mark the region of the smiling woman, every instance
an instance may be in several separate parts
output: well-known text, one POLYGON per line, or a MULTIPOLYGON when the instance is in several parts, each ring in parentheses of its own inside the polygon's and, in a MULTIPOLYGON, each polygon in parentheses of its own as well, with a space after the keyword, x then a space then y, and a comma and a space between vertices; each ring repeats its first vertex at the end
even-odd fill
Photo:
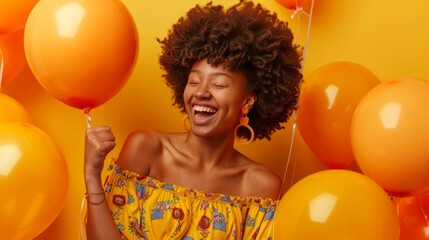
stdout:
POLYGON ((169 133, 152 130, 137 130, 128 135, 117 160, 109 161, 105 181, 100 176, 106 155, 115 147, 115 138, 109 126, 90 127, 86 133, 85 156, 85 178, 88 207, 87 236, 91 239, 195 239, 224 239, 232 237, 239 239, 269 239, 272 234, 272 222, 280 191, 281 179, 266 167, 245 156, 234 148, 234 141, 242 139, 252 142, 257 139, 267 139, 287 121, 296 106, 301 78, 301 55, 293 41, 293 36, 286 23, 279 20, 276 15, 260 5, 247 1, 242 1, 228 9, 210 3, 204 6, 197 5, 174 25, 165 39, 158 40, 162 47, 160 62, 167 84, 173 91, 173 101, 189 119, 189 127, 185 132, 169 133))

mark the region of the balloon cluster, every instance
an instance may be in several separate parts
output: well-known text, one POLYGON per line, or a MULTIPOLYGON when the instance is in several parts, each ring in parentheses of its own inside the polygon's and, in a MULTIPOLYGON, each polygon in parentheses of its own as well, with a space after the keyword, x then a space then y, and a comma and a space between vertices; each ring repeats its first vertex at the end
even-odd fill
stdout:
MULTIPOLYGON (((67 105, 88 111, 108 101, 123 87, 131 74, 136 61, 138 49, 138 37, 136 27, 130 14, 123 4, 117 0, 0 0, 0 87, 9 83, 20 73, 27 64, 39 83, 54 97, 67 105)), ((10 96, 0 93, 0 190, 2 194, 0 201, 0 239, 33 239, 47 228, 56 218, 64 205, 68 187, 68 169, 63 154, 55 143, 45 132, 33 125, 31 116, 21 104, 10 96)))
MULTIPOLYGON (((0 239, 33 239, 48 227, 56 218, 64 205, 68 187, 68 168, 62 152, 51 138, 44 132, 32 124, 33 120, 30 115, 20 103, 7 95, 0 93, 0 190, 2 194, 0 201, 0 224, 2 231, 0 231, 0 239)), ((0 87, 9 83, 23 70, 27 63, 24 51, 23 41, 24 35, 24 26, 31 10, 38 0, 18 0, 10 1, 0 0, 0 87)))
MULTIPOLYGON (((379 78, 370 71, 361 65, 351 62, 333 62, 318 69, 304 79, 300 94, 300 100, 294 123, 299 131, 305 142, 313 152, 330 170, 321 171, 310 175, 299 181, 289 189, 281 199, 276 212, 273 228, 274 239, 356 239, 385 240, 400 239, 400 227, 397 213, 390 197, 379 183, 369 176, 346 169, 352 163, 356 161, 355 150, 352 146, 352 136, 351 130, 354 126, 353 121, 356 109, 368 92, 380 84, 379 78)), ((303 11, 304 0, 275 0, 284 7, 294 11, 292 17, 303 11)), ((312 10, 310 16, 307 32, 307 40, 310 26, 312 10)), ((314 2, 312 1, 311 10, 314 2)))
POLYGON ((309 175, 298 182, 287 191, 279 205, 275 228, 280 229, 275 234, 282 239, 429 239, 427 232, 429 211, 429 129, 427 123, 429 112, 424 110, 429 104, 429 82, 418 78, 404 77, 382 82, 370 71, 361 65, 350 62, 332 62, 317 69, 305 78, 302 86, 297 114, 297 126, 304 141, 317 157, 330 169, 309 175), (361 174, 347 169, 353 161, 359 166, 361 174))
POLYGON ((0 239, 32 239, 41 233, 53 222, 60 212, 65 202, 68 188, 68 168, 62 152, 52 139, 43 131, 32 124, 32 119, 29 114, 19 102, 9 96, 0 93, 0 189, 2 193, 0 200, 0 224, 3 229, 0 233, 0 239))
POLYGON ((354 160, 365 175, 372 179, 391 195, 397 197, 405 197, 429 193, 429 130, 427 123, 429 112, 423 110, 429 103, 429 82, 422 79, 407 77, 393 79, 382 83, 366 68, 355 63, 347 62, 334 62, 321 67, 309 75, 302 87, 298 112, 298 128, 305 142, 317 157, 329 167, 336 169, 346 169, 354 160))

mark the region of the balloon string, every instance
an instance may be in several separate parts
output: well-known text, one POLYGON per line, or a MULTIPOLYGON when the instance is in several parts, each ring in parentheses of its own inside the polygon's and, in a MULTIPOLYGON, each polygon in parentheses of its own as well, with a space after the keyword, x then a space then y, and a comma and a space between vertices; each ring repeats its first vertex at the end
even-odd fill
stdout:
MULTIPOLYGON (((84 195, 81 203, 80 214, 80 238, 81 240, 85 240, 86 239, 85 228, 87 217, 85 208, 86 204, 85 197, 84 195)), ((83 109, 86 116, 86 120, 87 128, 90 128, 92 119, 89 113, 91 109, 89 108, 85 108, 83 109)))
MULTIPOLYGON (((292 174, 290 179, 290 183, 289 186, 292 186, 295 178, 295 174, 297 162, 296 157, 295 158, 293 162, 293 167, 291 173, 292 174)), ((296 151, 297 153, 298 156, 299 151, 296 151)), ((299 149, 299 146, 296 147, 299 149)))
POLYGON ((2 51, 0 48, 0 61, 1 59, 0 64, 0 90, 1 92, 2 80, 3 76, 4 62, 3 64, 4 60, 2 51))
MULTIPOLYGON (((298 113, 295 110, 295 114, 293 118, 293 123, 292 128, 291 139, 288 156, 284 173, 282 180, 282 183, 278 198, 279 199, 281 198, 285 183, 286 177, 289 167, 292 154, 293 145, 295 137, 296 131, 296 127, 298 113)), ((301 61, 301 74, 303 74, 303 68, 305 64, 306 55, 309 42, 310 32, 311 23, 312 19, 314 3, 314 0, 312 0, 311 3, 309 18, 307 26, 306 38, 305 39, 303 51, 303 57, 301 61)), ((298 97, 297 106, 299 106, 300 97, 300 93, 299 91, 298 97)), ((302 78, 299 84, 299 89, 301 89, 302 82, 302 78)), ((292 184, 293 178, 291 181, 291 186, 292 184)))
POLYGON ((420 211, 421 211, 426 221, 427 225, 425 229, 429 228, 429 220, 427 215, 423 209, 422 208, 420 204, 419 205, 420 211))
POLYGON ((85 229, 86 229, 87 216, 85 208, 86 204, 86 199, 84 195, 81 203, 80 214, 80 234, 81 240, 85 240, 86 238, 86 233, 85 229))
POLYGON ((89 114, 89 113, 91 109, 89 108, 84 108, 84 112, 86 116, 86 117, 87 128, 89 128, 91 127, 91 123, 92 119, 90 115, 89 114))
MULTIPOLYGON (((306 53, 309 41, 310 29, 312 19, 314 3, 314 0, 311 0, 310 15, 303 11, 301 7, 297 7, 297 8, 292 15, 291 18, 294 18, 296 14, 298 14, 299 19, 298 20, 298 37, 299 35, 299 30, 300 22, 299 22, 301 14, 298 13, 305 13, 306 16, 309 16, 309 19, 307 27, 306 37, 303 50, 303 58, 301 61, 301 66, 300 73, 303 74, 303 68, 305 63, 306 53)), ((289 150, 288 157, 282 180, 282 184, 279 192, 278 199, 281 199, 282 194, 285 183, 287 173, 288 173, 289 166, 291 158, 296 129, 297 116, 297 112, 296 110, 294 115, 292 128, 291 139, 289 150)), ((268 235, 275 231, 275 227, 272 223, 268 231, 268 235)), ((295 171, 296 164, 296 160, 295 160, 292 178, 290 186, 293 184, 293 179, 295 171)), ((297 106, 299 106, 300 90, 298 96, 297 106)), ((299 89, 301 89, 302 79, 299 83, 299 89)), ((295 0, 296 6, 298 6, 298 0, 295 0)), ((273 217, 276 218, 278 214, 275 214, 273 217)), ((274 218, 273 222, 274 223, 276 221, 274 218)))

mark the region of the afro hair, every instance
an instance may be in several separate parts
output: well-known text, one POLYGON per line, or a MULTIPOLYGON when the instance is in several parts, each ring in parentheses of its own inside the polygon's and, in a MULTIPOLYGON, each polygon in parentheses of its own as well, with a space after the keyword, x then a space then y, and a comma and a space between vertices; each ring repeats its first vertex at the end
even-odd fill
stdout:
MULTIPOLYGON (((243 71, 247 78, 247 89, 257 95, 257 101, 248 114, 250 120, 249 125, 254 129, 255 139, 271 138, 272 133, 283 128, 282 124, 288 120, 297 106, 302 78, 301 69, 302 52, 299 46, 293 43, 293 34, 287 23, 279 20, 276 14, 271 12, 260 5, 247 0, 240 0, 238 4, 226 9, 221 5, 214 6, 211 2, 202 7, 198 5, 188 11, 185 17, 180 18, 170 29, 166 38, 159 40, 162 50, 159 60, 161 67, 165 72, 164 76, 167 84, 173 91, 173 102, 184 112, 183 92, 187 84, 188 76, 193 65, 196 61, 207 58, 208 63, 216 66, 221 64, 228 69, 243 71)), ((247 131, 240 131, 238 136, 249 138, 247 131)))

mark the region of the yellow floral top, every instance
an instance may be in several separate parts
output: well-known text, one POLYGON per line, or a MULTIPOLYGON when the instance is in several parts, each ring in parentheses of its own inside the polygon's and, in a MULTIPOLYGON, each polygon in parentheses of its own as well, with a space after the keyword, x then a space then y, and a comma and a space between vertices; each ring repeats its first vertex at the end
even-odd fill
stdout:
POLYGON ((192 240, 209 239, 265 239, 271 239, 275 209, 279 202, 269 199, 263 199, 255 197, 249 197, 243 198, 218 194, 206 193, 202 191, 190 189, 171 184, 161 182, 151 177, 142 177, 135 173, 125 170, 121 170, 113 159, 107 167, 105 183, 106 199, 117 227, 120 231, 123 239, 149 239, 153 240, 174 239, 192 240))

